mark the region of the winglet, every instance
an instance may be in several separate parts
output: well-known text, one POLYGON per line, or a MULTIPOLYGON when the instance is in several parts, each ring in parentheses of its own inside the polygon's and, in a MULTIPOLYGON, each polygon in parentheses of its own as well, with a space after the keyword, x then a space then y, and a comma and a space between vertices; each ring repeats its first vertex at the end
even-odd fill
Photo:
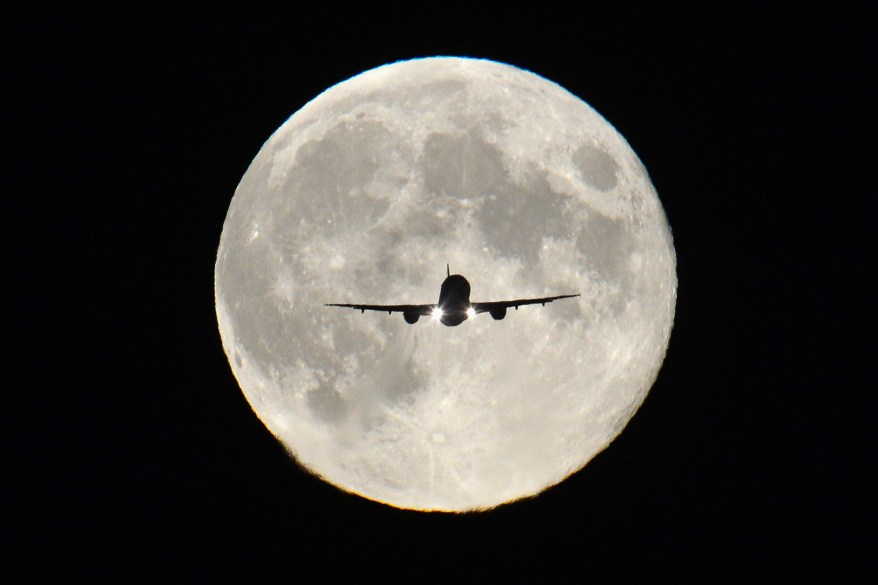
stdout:
POLYGON ((447 273, 447 277, 450 277, 450 268, 449 264, 446 264, 447 273))

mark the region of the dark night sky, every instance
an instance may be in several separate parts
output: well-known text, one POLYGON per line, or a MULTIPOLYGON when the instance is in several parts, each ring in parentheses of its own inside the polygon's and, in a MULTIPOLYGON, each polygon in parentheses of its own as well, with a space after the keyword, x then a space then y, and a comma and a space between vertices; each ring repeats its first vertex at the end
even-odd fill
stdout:
POLYGON ((827 578, 864 568, 875 550, 873 418, 865 365, 874 357, 875 301, 862 290, 874 252, 874 189, 866 189, 865 122, 876 52, 862 13, 814 8, 783 15, 762 9, 616 10, 589 7, 580 15, 539 7, 503 14, 429 6, 395 16, 336 9, 113 13, 3 14, 7 211, 7 330, 16 348, 7 356, 5 437, 7 557, 37 580, 73 575, 139 576, 146 581, 216 575, 257 581, 339 577, 349 571, 392 579, 485 579, 503 573, 528 582, 545 575, 609 582, 680 581, 827 578), (585 99, 622 133, 649 170, 674 232, 680 282, 675 325, 663 370, 643 406, 620 437, 584 470, 535 499, 476 515, 423 514, 393 509, 343 493, 299 470, 248 408, 220 346, 213 305, 213 264, 224 217, 238 181, 264 141, 286 118, 329 85, 394 60, 439 54, 490 58, 534 71, 585 99))

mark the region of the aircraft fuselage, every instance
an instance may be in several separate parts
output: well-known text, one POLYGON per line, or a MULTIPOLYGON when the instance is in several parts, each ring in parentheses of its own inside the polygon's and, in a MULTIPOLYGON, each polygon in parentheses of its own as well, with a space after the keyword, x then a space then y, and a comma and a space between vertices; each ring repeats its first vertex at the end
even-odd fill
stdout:
POLYGON ((470 299, 471 287, 466 278, 458 274, 447 276, 441 286, 438 304, 438 308, 441 312, 438 319, 445 326, 456 326, 468 319, 468 311, 471 307, 470 299))

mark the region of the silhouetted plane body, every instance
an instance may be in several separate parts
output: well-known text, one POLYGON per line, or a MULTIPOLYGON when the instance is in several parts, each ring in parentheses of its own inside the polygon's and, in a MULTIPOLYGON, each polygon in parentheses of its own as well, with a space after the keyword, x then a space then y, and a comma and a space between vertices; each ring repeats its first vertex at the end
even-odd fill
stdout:
POLYGON ((447 265, 447 278, 442 282, 438 304, 410 305, 368 305, 331 303, 326 306, 351 308, 363 312, 367 310, 391 313, 400 311, 408 324, 415 324, 421 316, 431 316, 447 326, 456 326, 477 314, 487 312, 497 321, 505 317, 508 308, 513 307, 517 310, 518 306, 537 304, 543 305, 559 299, 577 297, 581 294, 569 294, 550 297, 489 302, 469 302, 471 288, 469 282, 460 274, 451 275, 447 265))

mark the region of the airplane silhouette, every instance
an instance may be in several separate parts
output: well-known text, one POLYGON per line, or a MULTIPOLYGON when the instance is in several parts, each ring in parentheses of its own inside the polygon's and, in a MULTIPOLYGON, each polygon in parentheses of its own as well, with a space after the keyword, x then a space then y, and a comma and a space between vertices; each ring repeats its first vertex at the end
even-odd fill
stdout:
POLYGON ((479 313, 489 312, 494 320, 501 320, 506 316, 507 308, 513 307, 517 310, 519 306, 535 304, 544 305, 555 300, 580 296, 579 293, 540 298, 490 302, 470 302, 469 298, 471 290, 470 283, 460 274, 450 275, 450 266, 446 265, 447 275, 441 286, 438 304, 410 305, 373 305, 329 303, 324 306, 351 308, 363 312, 367 310, 391 313, 400 311, 408 324, 415 324, 421 316, 430 316, 447 326, 456 326, 479 313))

